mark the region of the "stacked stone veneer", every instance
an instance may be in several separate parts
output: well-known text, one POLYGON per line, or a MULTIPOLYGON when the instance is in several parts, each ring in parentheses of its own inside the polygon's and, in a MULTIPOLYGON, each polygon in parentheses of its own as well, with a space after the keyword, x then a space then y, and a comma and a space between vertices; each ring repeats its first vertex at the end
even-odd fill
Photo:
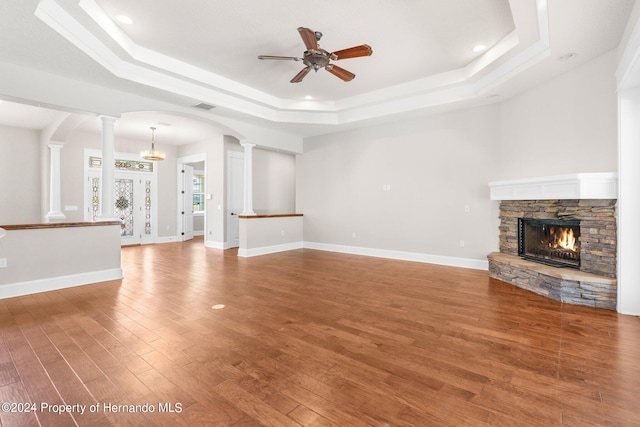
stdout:
POLYGON ((500 252, 508 254, 517 255, 518 245, 517 238, 518 218, 580 220, 581 271, 608 277, 616 277, 617 230, 615 214, 616 200, 543 200, 541 201, 502 201, 500 205, 500 252))
POLYGON ((500 205, 500 229, 499 241, 500 253, 517 256, 518 244, 517 238, 518 218, 555 219, 580 220, 581 272, 590 273, 585 279, 568 280, 563 278, 567 274, 541 274, 538 268, 527 269, 526 265, 532 262, 503 262, 489 257, 490 276, 494 277, 515 285, 549 297, 559 301, 583 305, 615 309, 616 305, 616 281, 617 227, 615 214, 616 200, 585 199, 581 200, 550 200, 502 201, 500 205))

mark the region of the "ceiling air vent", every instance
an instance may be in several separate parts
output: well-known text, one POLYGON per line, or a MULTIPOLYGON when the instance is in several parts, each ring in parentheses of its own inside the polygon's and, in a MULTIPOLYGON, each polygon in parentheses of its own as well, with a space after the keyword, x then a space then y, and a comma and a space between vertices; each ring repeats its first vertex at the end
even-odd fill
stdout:
POLYGON ((199 108, 200 109, 207 110, 207 111, 212 109, 216 107, 215 106, 208 104, 204 103, 200 103, 192 106, 195 108, 199 108))

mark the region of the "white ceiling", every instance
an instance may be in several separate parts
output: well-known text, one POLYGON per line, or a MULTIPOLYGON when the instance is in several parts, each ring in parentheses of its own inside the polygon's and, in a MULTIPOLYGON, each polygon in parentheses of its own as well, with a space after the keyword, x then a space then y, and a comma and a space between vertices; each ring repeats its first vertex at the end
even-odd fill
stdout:
MULTIPOLYGON (((617 47, 634 0, 383 0, 296 0, 262 1, 182 0, 23 0, 0 2, 0 61, 146 96, 155 96, 187 107, 201 101, 217 107, 209 113, 214 123, 216 118, 230 117, 302 136, 306 136, 443 109, 501 101, 544 80, 564 72, 617 47), (296 29, 300 25, 324 33, 319 45, 329 52, 365 43, 373 48, 373 56, 342 60, 336 64, 357 74, 354 80, 346 83, 323 70, 310 74, 298 85, 288 82, 303 66, 299 61, 258 61, 258 54, 302 56, 304 45, 296 29), (125 14, 135 22, 131 25, 121 24, 116 18, 125 14), (475 53, 472 48, 480 43, 489 47, 485 52, 475 53), (577 54, 571 61, 557 61, 565 53, 577 54)), ((129 112, 118 121, 118 132, 127 137, 148 139, 149 126, 158 126, 157 140, 177 144, 188 143, 211 131, 211 125, 173 114, 129 112)), ((16 107, 6 102, 0 104, 0 123, 40 129, 56 118, 56 113, 16 107)), ((101 130, 95 120, 85 120, 80 129, 93 132, 101 130)))
POLYGON ((135 20, 133 25, 116 24, 135 44, 179 60, 279 98, 302 100, 304 96, 311 95, 317 100, 337 100, 464 67, 480 55, 472 50, 478 43, 493 46, 515 29, 507 0, 390 1, 386 0, 325 0, 321 2, 308 0, 250 1, 211 1, 139 0, 95 0, 112 20, 123 13, 135 20), (296 29, 302 26, 324 33, 319 45, 329 52, 366 43, 373 47, 374 53, 371 57, 340 61, 340 66, 352 70, 357 76, 353 82, 343 83, 324 71, 300 84, 292 84, 288 82, 303 66, 298 62, 258 62, 257 55, 264 54, 302 57, 305 47, 296 29))

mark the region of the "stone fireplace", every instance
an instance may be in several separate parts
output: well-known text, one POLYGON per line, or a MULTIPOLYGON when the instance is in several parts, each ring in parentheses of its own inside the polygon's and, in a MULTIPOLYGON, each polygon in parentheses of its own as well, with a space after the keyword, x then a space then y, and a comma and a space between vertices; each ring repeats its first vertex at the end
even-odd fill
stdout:
POLYGON ((499 252, 488 255, 490 276, 562 302, 616 310, 617 293, 616 281, 617 229, 615 210, 617 193, 617 174, 577 174, 564 176, 490 183, 492 199, 500 201, 499 252))

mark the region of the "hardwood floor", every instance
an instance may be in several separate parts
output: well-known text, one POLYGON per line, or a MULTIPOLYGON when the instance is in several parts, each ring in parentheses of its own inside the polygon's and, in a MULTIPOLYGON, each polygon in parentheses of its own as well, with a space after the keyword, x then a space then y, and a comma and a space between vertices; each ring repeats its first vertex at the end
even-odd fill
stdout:
POLYGON ((199 241, 122 248, 125 279, 0 301, 0 402, 10 402, 0 413, 1 426, 211 425, 216 426, 397 426, 640 425, 640 319, 606 310, 564 305, 489 278, 487 272, 308 250, 298 250, 246 259, 236 257, 237 251, 208 249, 199 241))

